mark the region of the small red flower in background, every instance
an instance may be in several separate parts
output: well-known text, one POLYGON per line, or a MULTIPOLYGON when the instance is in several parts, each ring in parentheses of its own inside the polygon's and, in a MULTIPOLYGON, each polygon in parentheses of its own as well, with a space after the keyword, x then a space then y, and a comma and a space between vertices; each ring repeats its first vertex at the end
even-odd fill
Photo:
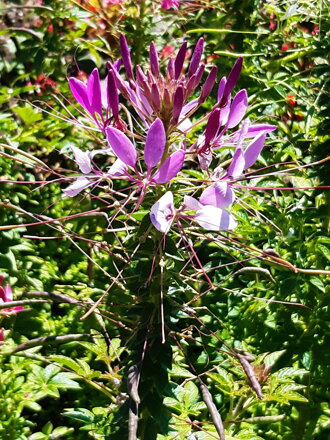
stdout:
POLYGON ((173 51, 174 53, 175 48, 174 46, 168 45, 167 47, 166 45, 160 53, 160 57, 163 58, 167 58, 172 55, 173 51))
MULTIPOLYGON (((0 275, 0 303, 5 303, 13 301, 13 296, 11 287, 8 284, 3 287, 2 286, 4 280, 4 276, 0 275)), ((17 306, 15 307, 11 307, 3 309, 0 309, 0 314, 6 315, 19 312, 23 310, 23 306, 17 306)), ((1 339, 1 332, 3 338, 3 328, 0 333, 0 341, 1 339)))
POLYGON ((283 51, 287 51, 289 48, 288 44, 284 44, 281 46, 281 50, 283 51))
POLYGON ((314 29, 311 33, 312 35, 316 35, 320 32, 319 25, 315 25, 314 29))
POLYGON ((275 30, 277 26, 277 23, 273 20, 272 19, 269 23, 269 29, 271 30, 275 30))
POLYGON ((55 33, 54 32, 54 29, 53 24, 49 24, 47 27, 47 32, 51 34, 55 33))
POLYGON ((292 94, 288 94, 286 98, 289 104, 290 103, 292 106, 296 106, 297 104, 297 102, 294 95, 292 94))
POLYGON ((30 82, 32 81, 27 82, 27 85, 31 87, 35 87, 36 91, 38 95, 43 96, 43 91, 46 90, 50 88, 52 89, 56 89, 56 87, 57 83, 53 80, 51 78, 47 77, 43 74, 42 74, 37 77, 37 78, 35 82, 30 82))

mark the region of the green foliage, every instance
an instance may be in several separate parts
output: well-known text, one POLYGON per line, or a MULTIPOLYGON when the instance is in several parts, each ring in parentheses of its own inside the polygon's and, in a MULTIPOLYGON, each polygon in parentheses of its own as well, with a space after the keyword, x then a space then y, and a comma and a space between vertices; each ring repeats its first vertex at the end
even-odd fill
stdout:
MULTIPOLYGON (((329 155, 328 76, 329 70, 329 16, 326 2, 211 2, 181 5, 178 11, 161 11, 158 2, 129 2, 104 8, 99 1, 81 2, 49 0, 39 8, 13 8, 12 3, 1 2, 0 54, 1 85, 0 90, 0 273, 13 288, 15 300, 41 298, 48 302, 32 304, 22 314, 0 315, 0 325, 5 329, 0 361, 0 436, 3 440, 72 439, 123 439, 128 437, 127 419, 131 402, 126 384, 129 368, 143 361, 139 389, 139 439, 169 440, 173 439, 208 440, 219 438, 200 390, 200 378, 205 383, 222 418, 228 440, 326 440, 329 435, 329 332, 329 287, 324 276, 307 270, 321 271, 329 267, 329 196, 320 189, 287 191, 274 188, 330 185, 326 163, 308 167, 329 155), (204 270, 212 274, 215 289, 206 293, 207 285, 174 239, 167 237, 163 255, 164 273, 160 270, 158 251, 159 234, 150 228, 148 210, 133 213, 130 225, 139 227, 118 232, 116 240, 108 231, 107 216, 73 218, 65 222, 66 231, 56 223, 25 226, 40 221, 39 214, 56 219, 102 207, 97 198, 83 199, 76 204, 62 197, 60 185, 49 175, 49 168, 62 172, 69 167, 69 159, 59 152, 68 152, 71 145, 86 149, 102 148, 101 137, 87 135, 78 128, 37 109, 49 110, 49 105, 64 119, 68 114, 58 101, 59 93, 69 98, 66 76, 78 74, 76 64, 85 74, 118 56, 118 33, 121 29, 134 44, 133 62, 145 63, 148 43, 153 40, 159 49, 167 44, 176 46, 187 36, 190 43, 203 34, 207 38, 206 59, 216 61, 222 74, 227 74, 236 54, 244 54, 244 69, 239 85, 250 90, 249 117, 279 125, 260 159, 260 167, 279 162, 290 162, 288 169, 303 165, 307 166, 281 176, 259 176, 249 181, 250 186, 264 188, 259 197, 245 193, 241 200, 256 217, 251 217, 237 204, 235 214, 241 224, 235 239, 242 239, 242 246, 224 240, 210 241, 206 235, 197 237, 194 246, 204 270), (15 347, 37 337, 84 334, 87 340, 54 343, 44 341, 15 355, 11 354, 15 347), (263 400, 258 399, 244 368, 227 347, 245 355, 263 391, 263 400), (169 290, 165 292, 166 344, 160 342, 159 287, 162 279, 169 290), (299 271, 257 255, 270 248, 299 271), (44 292, 64 295, 72 303, 39 294, 44 292), (125 285, 111 282, 123 270, 125 285), (154 277, 148 285, 153 255, 155 259, 154 277), (84 319, 79 319, 94 305, 95 311, 84 319), (181 278, 181 272, 188 262, 187 278, 181 278), (129 265, 124 264, 140 245, 129 265), (111 292, 97 303, 107 288, 111 292), (47 181, 45 186, 32 183, 47 181), (249 246, 247 256, 243 245, 249 246), (5 230, 4 225, 16 225, 5 230)), ((187 174, 188 179, 199 179, 204 176, 193 167, 187 174)), ((121 228, 124 212, 114 227, 121 228)))

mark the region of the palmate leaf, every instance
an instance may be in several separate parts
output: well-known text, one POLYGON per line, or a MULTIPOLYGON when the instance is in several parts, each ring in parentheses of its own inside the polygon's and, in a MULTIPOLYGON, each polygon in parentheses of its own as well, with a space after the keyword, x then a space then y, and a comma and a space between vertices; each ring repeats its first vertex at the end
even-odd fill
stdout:
POLYGON ((70 369, 76 373, 82 376, 86 379, 91 379, 97 377, 99 377, 100 373, 101 372, 96 372, 90 368, 90 367, 87 362, 81 359, 73 360, 70 358, 66 356, 58 355, 53 355, 49 357, 49 359, 61 365, 70 369))

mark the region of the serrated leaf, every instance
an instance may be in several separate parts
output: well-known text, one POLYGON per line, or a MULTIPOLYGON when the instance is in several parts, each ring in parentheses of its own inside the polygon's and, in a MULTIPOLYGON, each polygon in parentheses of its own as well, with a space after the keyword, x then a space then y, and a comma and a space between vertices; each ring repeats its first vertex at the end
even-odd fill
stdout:
POLYGON ((80 385, 72 379, 77 379, 78 377, 76 374, 67 372, 62 372, 55 375, 55 376, 50 379, 49 384, 50 384, 58 388, 73 389, 79 389, 80 385))

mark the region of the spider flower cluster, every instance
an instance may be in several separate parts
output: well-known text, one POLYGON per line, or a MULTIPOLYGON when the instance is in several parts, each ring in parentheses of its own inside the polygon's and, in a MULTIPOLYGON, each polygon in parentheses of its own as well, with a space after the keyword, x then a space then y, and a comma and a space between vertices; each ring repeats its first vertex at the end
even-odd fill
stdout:
POLYGON ((238 58, 227 78, 223 77, 218 83, 215 101, 212 108, 203 114, 203 104, 209 97, 217 82, 217 66, 209 68, 203 62, 204 39, 199 39, 194 49, 188 66, 186 68, 187 42, 183 43, 175 56, 168 59, 167 66, 161 66, 155 45, 151 42, 148 68, 143 70, 139 64, 133 69, 129 48, 125 36, 120 35, 121 58, 114 63, 107 62, 107 77, 101 82, 98 69, 93 70, 86 84, 74 78, 69 78, 69 84, 74 97, 84 110, 84 115, 104 135, 104 148, 86 152, 72 146, 72 153, 81 173, 64 191, 67 196, 73 197, 90 187, 102 186, 102 182, 112 186, 116 180, 126 181, 127 198, 135 203, 133 212, 143 203, 150 212, 150 219, 155 228, 163 233, 168 233, 174 221, 179 225, 183 221, 212 231, 229 230, 236 227, 237 221, 230 212, 230 207, 235 201, 235 181, 244 179, 244 171, 254 165, 262 150, 267 134, 277 127, 266 124, 252 124, 245 116, 248 106, 248 97, 245 89, 232 94, 242 70, 242 59, 238 58), (96 154, 109 155, 113 164, 103 171, 93 162, 96 154), (198 170, 204 176, 193 187, 189 174, 190 169, 198 170), (227 168, 223 168, 220 161, 227 157, 227 168), (179 201, 176 208, 174 201, 179 201), (198 132, 199 126, 204 128, 198 132))

